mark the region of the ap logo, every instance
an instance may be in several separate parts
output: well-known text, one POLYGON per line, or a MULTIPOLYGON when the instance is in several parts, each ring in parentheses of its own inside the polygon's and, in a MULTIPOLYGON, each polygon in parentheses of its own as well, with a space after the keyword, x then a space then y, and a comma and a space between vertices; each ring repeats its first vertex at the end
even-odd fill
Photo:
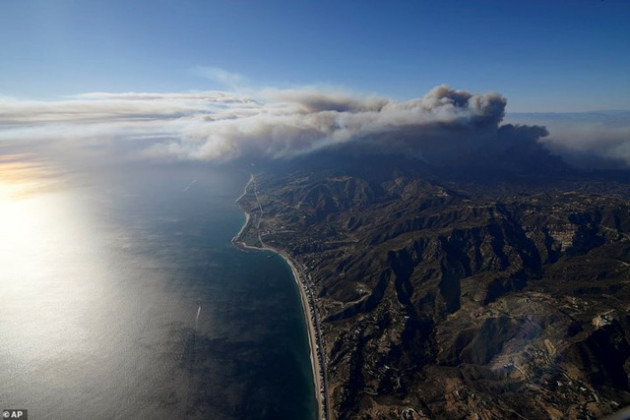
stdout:
POLYGON ((27 410, 23 409, 4 409, 2 412, 2 419, 11 419, 28 420, 27 410))

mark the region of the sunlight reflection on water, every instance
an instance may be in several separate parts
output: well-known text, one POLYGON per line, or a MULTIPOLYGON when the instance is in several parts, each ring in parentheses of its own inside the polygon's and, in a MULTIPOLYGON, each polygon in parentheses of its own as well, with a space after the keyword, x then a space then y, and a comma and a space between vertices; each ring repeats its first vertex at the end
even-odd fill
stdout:
POLYGON ((0 159, 0 376, 0 406, 26 408, 34 419, 144 418, 312 418, 314 408, 308 349, 299 299, 289 270, 280 259, 269 259, 263 254, 247 254, 234 249, 228 241, 242 223, 242 214, 232 203, 246 181, 203 170, 155 170, 83 174, 70 174, 47 164, 0 159), (192 179, 200 180, 186 190, 192 179))

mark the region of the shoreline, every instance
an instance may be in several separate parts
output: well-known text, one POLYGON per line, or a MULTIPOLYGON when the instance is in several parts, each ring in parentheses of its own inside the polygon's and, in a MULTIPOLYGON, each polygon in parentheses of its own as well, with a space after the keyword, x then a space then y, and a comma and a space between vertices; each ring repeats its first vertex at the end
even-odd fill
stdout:
MULTIPOLYGON (((307 333, 310 351, 311 365, 315 390, 315 396, 317 404, 317 418, 323 420, 329 419, 328 411, 327 392, 323 379, 325 372, 318 352, 321 335, 311 316, 316 310, 309 300, 310 290, 305 286, 303 277, 293 261, 285 252, 265 244, 259 237, 262 247, 256 247, 248 245, 240 239, 242 235, 249 226, 252 218, 248 211, 244 210, 239 206, 246 216, 245 222, 238 233, 231 240, 232 244, 238 248, 245 251, 270 251, 280 256, 289 267, 292 273, 294 280, 298 287, 304 317, 307 328, 307 333)), ((254 181, 254 175, 252 174, 244 189, 243 194, 236 199, 236 205, 247 193, 248 186, 254 181)))
MULTIPOLYGON (((246 211, 241 208, 245 214, 246 218, 244 223, 239 231, 230 241, 236 246, 236 240, 241 236, 244 231, 248 226, 250 221, 250 214, 246 211)), ((238 203, 247 193, 247 189, 252 181, 253 182, 254 178, 253 173, 245 186, 242 194, 235 200, 235 205, 236 203, 238 207, 238 203)), ((244 247, 246 245, 243 243, 244 247)))

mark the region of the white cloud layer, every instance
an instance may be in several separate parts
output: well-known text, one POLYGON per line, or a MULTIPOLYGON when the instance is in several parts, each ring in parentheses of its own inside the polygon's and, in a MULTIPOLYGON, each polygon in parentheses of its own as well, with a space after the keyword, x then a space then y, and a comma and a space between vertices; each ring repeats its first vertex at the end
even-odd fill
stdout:
MULTIPOLYGON (((473 94, 439 85, 420 98, 402 102, 375 96, 364 97, 336 91, 321 91, 316 89, 264 90, 249 96, 225 92, 158 93, 89 93, 59 101, 24 101, 0 97, 0 146, 27 149, 34 144, 52 146, 57 152, 86 151, 93 153, 113 153, 127 157, 148 159, 224 161, 241 157, 288 158, 331 147, 368 147, 376 151, 410 153, 429 161, 464 153, 496 138, 497 130, 504 116, 506 100, 497 93, 473 94)), ((571 141, 562 139, 564 149, 581 151, 630 160, 630 139, 626 125, 604 135, 601 131, 588 140, 571 141)), ((561 138, 552 133, 554 141, 561 138)))
POLYGON ((218 67, 196 67, 191 70, 192 74, 209 80, 217 83, 225 87, 234 88, 238 87, 244 84, 246 80, 246 78, 240 74, 228 71, 218 67))
POLYGON ((80 146, 87 140, 92 146, 101 139, 104 143, 123 142, 131 145, 134 140, 143 139, 141 149, 130 146, 134 153, 146 157, 185 160, 226 160, 248 155, 275 158, 291 157, 327 147, 362 139, 375 140, 397 132, 433 132, 444 127, 474 128, 479 125, 496 125, 502 117, 506 99, 497 94, 475 95, 441 86, 434 89, 422 98, 404 102, 375 97, 362 98, 338 92, 322 92, 311 89, 299 90, 269 90, 259 93, 262 100, 224 92, 204 92, 163 94, 147 93, 91 93, 80 95, 69 100, 51 102, 6 100, 0 101, 0 141, 48 141, 80 146))

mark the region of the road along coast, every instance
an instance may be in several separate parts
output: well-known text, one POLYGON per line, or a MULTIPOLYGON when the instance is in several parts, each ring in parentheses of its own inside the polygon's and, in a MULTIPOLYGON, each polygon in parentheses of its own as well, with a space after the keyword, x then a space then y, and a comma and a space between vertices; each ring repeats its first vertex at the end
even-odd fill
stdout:
POLYGON ((260 214, 255 218, 245 209, 241 206, 246 216, 244 224, 238 234, 232 238, 232 244, 243 250, 270 251, 277 254, 287 263, 291 270, 299 291, 307 328, 316 399, 318 408, 318 419, 329 420, 329 411, 328 392, 325 374, 325 362, 322 344, 323 342, 319 325, 319 318, 315 303, 315 298, 307 284, 302 270, 298 269, 298 264, 291 259, 286 252, 265 244, 260 236, 259 228, 263 213, 262 207, 258 198, 257 187, 253 173, 244 189, 243 193, 236 201, 237 206, 247 194, 252 194, 257 202, 260 214), (247 243, 247 239, 251 237, 250 229, 256 229, 257 246, 253 246, 247 243))

